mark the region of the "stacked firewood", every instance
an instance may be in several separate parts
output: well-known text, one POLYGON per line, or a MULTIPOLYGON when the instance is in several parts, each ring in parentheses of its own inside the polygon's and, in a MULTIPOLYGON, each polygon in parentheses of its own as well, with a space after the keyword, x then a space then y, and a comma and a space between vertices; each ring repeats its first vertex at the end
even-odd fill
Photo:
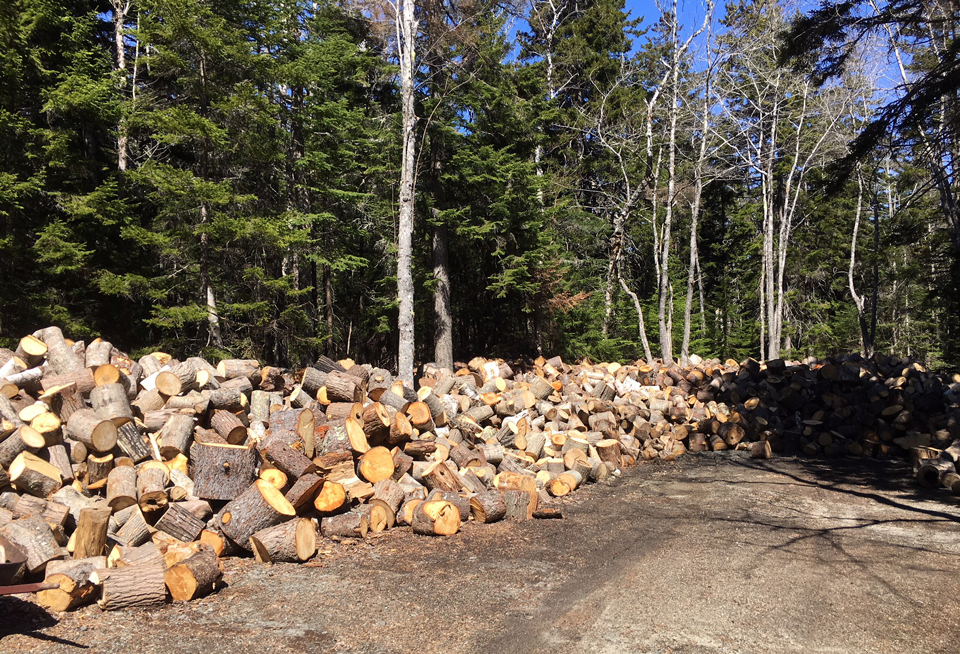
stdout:
POLYGON ((88 344, 69 341, 52 326, 22 339, 16 351, 0 350, 0 586, 31 578, 53 586, 37 595, 42 606, 64 611, 96 600, 104 610, 196 598, 217 589, 222 576, 221 556, 248 554, 263 562, 305 562, 316 555, 321 538, 352 540, 404 525, 423 535, 454 535, 463 523, 562 517, 562 498, 587 483, 607 479, 639 460, 671 460, 688 451, 745 449, 759 459, 789 449, 828 455, 880 455, 911 451, 917 460, 939 460, 958 427, 955 386, 913 364, 879 359, 795 363, 695 361, 688 369, 660 365, 566 364, 557 357, 524 363, 476 358, 452 371, 425 365, 416 392, 380 368, 324 358, 296 374, 251 360, 223 360, 215 366, 197 356, 180 361, 157 351, 135 361, 100 338, 88 344))

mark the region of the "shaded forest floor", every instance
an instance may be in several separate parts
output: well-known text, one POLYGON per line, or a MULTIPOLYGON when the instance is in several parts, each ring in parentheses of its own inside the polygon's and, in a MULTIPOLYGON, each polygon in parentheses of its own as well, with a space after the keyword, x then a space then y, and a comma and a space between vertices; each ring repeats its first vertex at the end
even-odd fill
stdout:
POLYGON ((481 525, 469 522, 458 536, 431 539, 400 529, 371 540, 347 544, 324 541, 318 567, 281 564, 261 567, 248 559, 227 559, 227 588, 207 599, 150 610, 108 613, 91 606, 71 614, 51 615, 22 598, 0 597, 0 652, 175 652, 179 654, 252 651, 394 653, 511 652, 860 652, 954 652, 960 633, 960 577, 956 573, 960 544, 960 506, 946 494, 924 495, 915 488, 907 469, 893 463, 776 459, 757 463, 734 454, 686 456, 675 464, 647 464, 631 469, 619 480, 586 488, 568 502, 565 520, 481 525))

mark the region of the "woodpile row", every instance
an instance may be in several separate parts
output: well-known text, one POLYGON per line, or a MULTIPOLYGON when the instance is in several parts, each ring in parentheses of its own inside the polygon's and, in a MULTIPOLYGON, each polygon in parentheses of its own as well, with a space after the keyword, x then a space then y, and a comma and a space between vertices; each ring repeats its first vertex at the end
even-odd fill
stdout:
POLYGON ((420 535, 455 535, 463 523, 563 517, 562 498, 587 483, 601 481, 642 460, 671 460, 687 452, 745 448, 756 459, 792 449, 826 456, 912 454, 921 484, 960 490, 954 460, 960 456, 957 386, 913 364, 885 359, 812 362, 697 361, 690 367, 582 363, 571 366, 556 358, 523 364, 477 358, 451 372, 426 365, 415 392, 382 369, 324 358, 296 374, 251 360, 223 360, 215 366, 199 357, 179 361, 159 351, 134 360, 99 338, 89 344, 69 341, 52 326, 22 339, 16 351, 0 350, 0 585, 43 580, 48 587, 37 595, 40 605, 61 612, 95 601, 105 610, 198 598, 220 586, 223 556, 251 555, 261 562, 305 562, 316 556, 321 539, 355 539, 406 525, 420 535))

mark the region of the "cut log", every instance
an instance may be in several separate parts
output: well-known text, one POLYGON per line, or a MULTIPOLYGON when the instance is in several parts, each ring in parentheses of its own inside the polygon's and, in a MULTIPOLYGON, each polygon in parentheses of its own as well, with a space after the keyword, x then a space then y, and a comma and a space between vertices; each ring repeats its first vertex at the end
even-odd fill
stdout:
POLYGON ((296 433, 304 445, 303 454, 309 458, 313 458, 315 451, 314 436, 316 423, 313 411, 309 408, 274 411, 269 415, 270 430, 284 430, 296 433))
POLYGON ((368 530, 368 520, 366 515, 354 513, 345 513, 343 514, 322 518, 321 523, 321 531, 322 535, 328 538, 365 538, 368 530))
POLYGON ((256 360, 251 360, 230 359, 220 361, 216 368, 217 374, 221 379, 230 380, 240 378, 246 378, 253 384, 259 384, 261 376, 260 371, 260 363, 256 360))
POLYGON ((194 417, 188 414, 177 413, 168 417, 158 434, 160 455, 166 459, 173 458, 180 454, 188 455, 193 437, 195 423, 194 417))
POLYGON ((549 487, 551 495, 558 497, 565 496, 577 488, 582 482, 582 474, 575 470, 571 470, 556 477, 550 482, 549 487))
POLYGON ((149 440, 142 432, 140 426, 135 423, 127 423, 118 428, 117 433, 117 444, 124 454, 129 457, 135 464, 152 457, 149 444, 149 440))
POLYGON ((89 397, 92 408, 99 417, 106 420, 110 420, 118 427, 134 420, 134 413, 128 399, 125 387, 119 383, 108 383, 96 387, 90 393, 89 397))
POLYGON ((88 395, 96 386, 96 381, 93 372, 85 368, 80 371, 63 374, 45 374, 40 381, 41 388, 46 392, 65 385, 74 385, 78 393, 82 395, 88 395))
POLYGON ((460 511, 450 502, 443 500, 428 500, 418 504, 413 512, 411 524, 414 533, 425 535, 452 535, 458 532, 461 524, 460 511))
POLYGON ((404 499, 405 494, 403 488, 391 479, 385 479, 377 482, 374 486, 374 494, 368 503, 373 507, 382 507, 386 521, 386 528, 394 528, 396 521, 396 515, 404 499))
POLYGON ((763 440, 765 441, 760 441, 750 444, 750 448, 751 458, 758 459, 769 459, 772 455, 772 449, 769 441, 763 440))
POLYGON ((250 537, 250 545, 256 559, 259 563, 284 562, 301 562, 306 561, 313 557, 317 550, 317 531, 312 519, 306 518, 299 518, 259 531, 250 537))
POLYGON ((506 514, 506 506, 503 494, 497 490, 491 490, 476 495, 470 499, 471 514, 476 521, 482 523, 492 523, 503 519, 506 514))
POLYGON ((146 514, 164 508, 168 502, 168 497, 165 489, 169 481, 169 470, 166 465, 160 462, 153 461, 142 464, 138 470, 137 479, 137 496, 140 509, 146 514))
POLYGON ((375 484, 383 480, 390 479, 394 473, 394 463, 393 456, 390 451, 385 447, 379 446, 370 449, 361 455, 358 467, 358 470, 361 477, 371 483, 375 484))
POLYGON ((304 455, 303 451, 296 446, 302 447, 302 443, 297 435, 289 431, 284 433, 290 437, 284 437, 283 432, 274 433, 263 451, 266 458, 291 479, 295 480, 306 474, 312 473, 316 470, 316 466, 311 459, 304 455))
POLYGON ((90 507, 81 510, 76 530, 74 534, 74 544, 73 559, 86 559, 90 557, 99 557, 105 554, 108 527, 111 514, 111 508, 90 507))
POLYGON ((137 503, 137 473, 134 467, 126 466, 122 467, 114 467, 108 475, 106 496, 108 505, 115 512, 122 510, 137 503))
POLYGON ((43 361, 48 351, 48 346, 41 340, 35 336, 31 335, 27 335, 20 340, 17 348, 14 354, 25 362, 28 367, 39 366, 43 361))
POLYGON ((249 538, 256 532, 287 520, 296 515, 295 509, 275 487, 262 480, 258 480, 244 492, 226 505, 221 513, 220 523, 225 534, 233 541, 245 548, 249 548, 249 538))
POLYGON ((323 477, 313 473, 309 473, 298 478, 291 488, 285 495, 286 499, 299 511, 301 508, 310 506, 320 489, 324 483, 323 477))
POLYGON ((356 377, 335 371, 333 371, 328 374, 324 384, 325 393, 328 403, 337 402, 361 402, 363 398, 363 391, 356 377))
POLYGON ((45 440, 42 434, 41 434, 28 425, 22 425, 15 432, 0 443, 0 466, 8 468, 19 455, 25 452, 34 452, 45 446, 45 440))
POLYGON ((326 481, 315 496, 314 503, 314 508, 319 512, 326 514, 340 510, 346 502, 346 492, 343 486, 339 482, 326 481))
POLYGON ((34 333, 35 337, 41 339, 47 348, 46 357, 51 369, 55 374, 60 375, 67 373, 84 371, 84 361, 76 355, 72 347, 67 344, 59 327, 51 326, 34 333))
POLYGON ((82 443, 91 451, 101 453, 109 452, 116 446, 118 438, 117 426, 111 421, 102 418, 90 409, 82 409, 71 415, 66 427, 66 434, 72 439, 82 443))
POLYGON ((247 434, 246 428, 236 415, 226 410, 220 409, 215 411, 210 420, 210 425, 228 444, 235 445, 241 444, 246 440, 247 434))
POLYGON ((92 582, 90 578, 95 569, 107 567, 106 558, 102 556, 66 561, 52 561, 47 564, 45 578, 45 582, 57 585, 59 587, 40 591, 37 595, 37 603, 42 607, 52 611, 61 612, 70 610, 94 601, 98 589, 92 582))
POLYGON ((164 580, 171 597, 175 601, 188 601, 205 596, 218 589, 223 573, 222 565, 212 547, 204 545, 200 550, 191 556, 167 569, 164 575, 164 580))
POLYGON ((91 491, 98 490, 106 486, 109 473, 114 467, 114 459, 113 455, 108 453, 102 456, 97 456, 93 454, 88 455, 87 462, 87 475, 86 482, 84 486, 86 490, 91 491))
POLYGON ((181 541, 188 542, 196 540, 205 526, 204 522, 198 518, 180 502, 169 503, 163 515, 155 524, 155 528, 181 541))
POLYGON ((533 517, 533 512, 530 508, 531 501, 530 494, 526 492, 518 490, 507 490, 503 492, 503 499, 505 508, 504 517, 509 520, 527 520, 533 517))
POLYGON ((43 572, 48 562, 66 557, 66 551, 59 545, 53 532, 42 516, 33 515, 12 522, 0 529, 0 535, 21 550, 26 557, 25 564, 28 573, 34 574, 43 572))
POLYGON ((101 585, 101 596, 97 604, 104 610, 115 610, 133 607, 141 607, 165 604, 167 591, 164 581, 164 567, 162 563, 150 563, 132 566, 97 570, 93 573, 95 581, 101 585))
POLYGON ((209 500, 232 500, 248 489, 256 477, 257 454, 252 447, 223 444, 194 442, 190 450, 190 460, 191 464, 190 477, 194 480, 196 497, 209 500))
POLYGON ((127 547, 136 547, 150 540, 150 531, 142 512, 139 506, 131 507, 132 512, 119 530, 110 536, 115 541, 121 545, 127 547))
POLYGON ((19 454, 10 465, 8 470, 11 483, 15 485, 18 491, 42 498, 46 498, 59 489, 63 483, 59 469, 28 451, 24 451, 19 454))
POLYGON ((352 417, 345 420, 345 428, 349 441, 351 450, 359 454, 367 452, 370 448, 370 446, 360 421, 352 417))

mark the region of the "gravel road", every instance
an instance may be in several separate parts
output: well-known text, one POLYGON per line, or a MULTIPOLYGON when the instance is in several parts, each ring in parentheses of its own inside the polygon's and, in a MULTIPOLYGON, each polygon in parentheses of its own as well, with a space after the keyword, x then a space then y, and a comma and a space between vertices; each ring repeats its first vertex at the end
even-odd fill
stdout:
POLYGON ((642 464, 609 484, 588 486, 567 502, 565 519, 489 525, 466 524, 459 535, 439 539, 415 536, 405 528, 359 543, 323 543, 324 553, 314 568, 286 564, 259 566, 248 559, 227 561, 227 587, 213 597, 151 610, 105 613, 91 606, 70 614, 50 615, 22 597, 0 597, 0 651, 45 653, 211 654, 224 652, 307 653, 603 653, 912 653, 960 653, 960 504, 947 494, 920 494, 900 465, 871 462, 816 462, 786 458, 757 463, 734 454, 686 456, 675 464, 642 464))

